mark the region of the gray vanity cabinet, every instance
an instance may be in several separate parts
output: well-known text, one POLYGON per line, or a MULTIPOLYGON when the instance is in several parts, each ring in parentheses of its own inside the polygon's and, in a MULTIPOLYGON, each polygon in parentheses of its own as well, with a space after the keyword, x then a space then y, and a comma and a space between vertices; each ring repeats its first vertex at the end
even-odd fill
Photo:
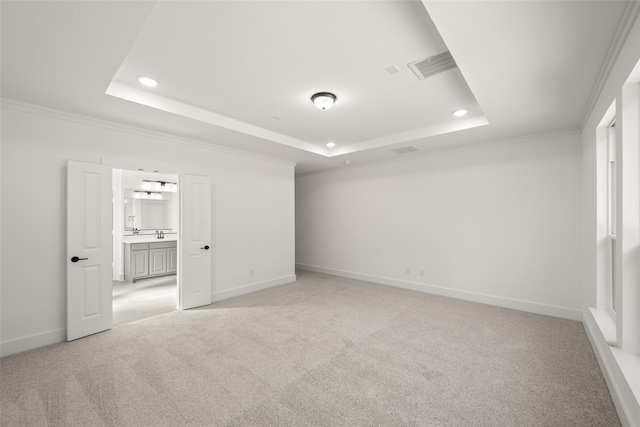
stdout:
MULTIPOLYGON (((144 278, 149 276, 149 256, 148 243, 144 243, 142 244, 134 244, 130 245, 132 250, 130 258, 131 260, 130 279, 144 278)), ((126 277, 126 264, 125 262, 125 279, 126 277)))
POLYGON ((125 243, 124 259, 125 263, 125 280, 133 282, 138 279, 173 274, 177 272, 177 241, 170 241, 168 242, 130 243, 125 243))
POLYGON ((168 273, 176 273, 177 271, 177 246, 167 248, 167 253, 168 273))

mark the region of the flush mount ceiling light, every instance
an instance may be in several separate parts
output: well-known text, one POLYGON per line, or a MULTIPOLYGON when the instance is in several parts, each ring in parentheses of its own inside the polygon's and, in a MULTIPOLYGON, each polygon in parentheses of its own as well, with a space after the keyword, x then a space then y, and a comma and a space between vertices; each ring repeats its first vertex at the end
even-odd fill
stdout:
POLYGON ((149 77, 143 76, 138 76, 138 81, 143 85, 149 87, 156 87, 158 84, 159 83, 155 80, 149 77))
POLYGON ((453 115, 457 117, 461 117, 465 116, 468 112, 467 110, 463 109, 460 109, 453 111, 452 114, 453 115))
POLYGON ((326 92, 320 92, 312 95, 311 99, 315 106, 319 109, 325 110, 331 108, 337 98, 334 94, 326 92))
POLYGON ((330 148, 336 147, 335 146, 336 144, 334 142, 330 142, 325 145, 330 148))

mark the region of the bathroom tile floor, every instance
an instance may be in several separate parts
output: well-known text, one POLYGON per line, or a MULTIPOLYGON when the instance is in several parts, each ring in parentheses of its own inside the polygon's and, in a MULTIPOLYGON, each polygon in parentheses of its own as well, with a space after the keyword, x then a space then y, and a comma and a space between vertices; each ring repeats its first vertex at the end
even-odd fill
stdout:
POLYGON ((177 275, 173 275, 141 280, 132 283, 124 281, 113 281, 113 325, 115 326, 143 319, 176 310, 177 302, 177 275))

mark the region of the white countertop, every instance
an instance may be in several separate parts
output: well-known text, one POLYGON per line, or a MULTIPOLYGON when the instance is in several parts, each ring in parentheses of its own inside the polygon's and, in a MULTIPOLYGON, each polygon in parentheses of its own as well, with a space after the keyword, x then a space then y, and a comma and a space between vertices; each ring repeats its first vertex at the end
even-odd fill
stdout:
POLYGON ((125 243, 141 243, 177 241, 178 239, 178 234, 166 234, 164 239, 158 239, 156 235, 142 235, 124 236, 122 241, 125 243))

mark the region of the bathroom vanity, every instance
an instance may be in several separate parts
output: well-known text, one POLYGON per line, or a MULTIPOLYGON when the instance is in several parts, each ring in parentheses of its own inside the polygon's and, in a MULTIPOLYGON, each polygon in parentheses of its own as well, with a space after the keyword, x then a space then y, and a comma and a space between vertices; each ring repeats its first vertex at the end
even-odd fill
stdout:
POLYGON ((112 276, 114 281, 125 281, 132 282, 142 279, 177 274, 178 252, 177 244, 179 228, 179 210, 178 176, 146 171, 123 170, 113 169, 113 271, 112 276))
POLYGON ((126 281, 135 282, 135 280, 172 274, 176 274, 177 270, 177 240, 167 241, 159 240, 143 242, 137 241, 124 242, 124 272, 126 281))

